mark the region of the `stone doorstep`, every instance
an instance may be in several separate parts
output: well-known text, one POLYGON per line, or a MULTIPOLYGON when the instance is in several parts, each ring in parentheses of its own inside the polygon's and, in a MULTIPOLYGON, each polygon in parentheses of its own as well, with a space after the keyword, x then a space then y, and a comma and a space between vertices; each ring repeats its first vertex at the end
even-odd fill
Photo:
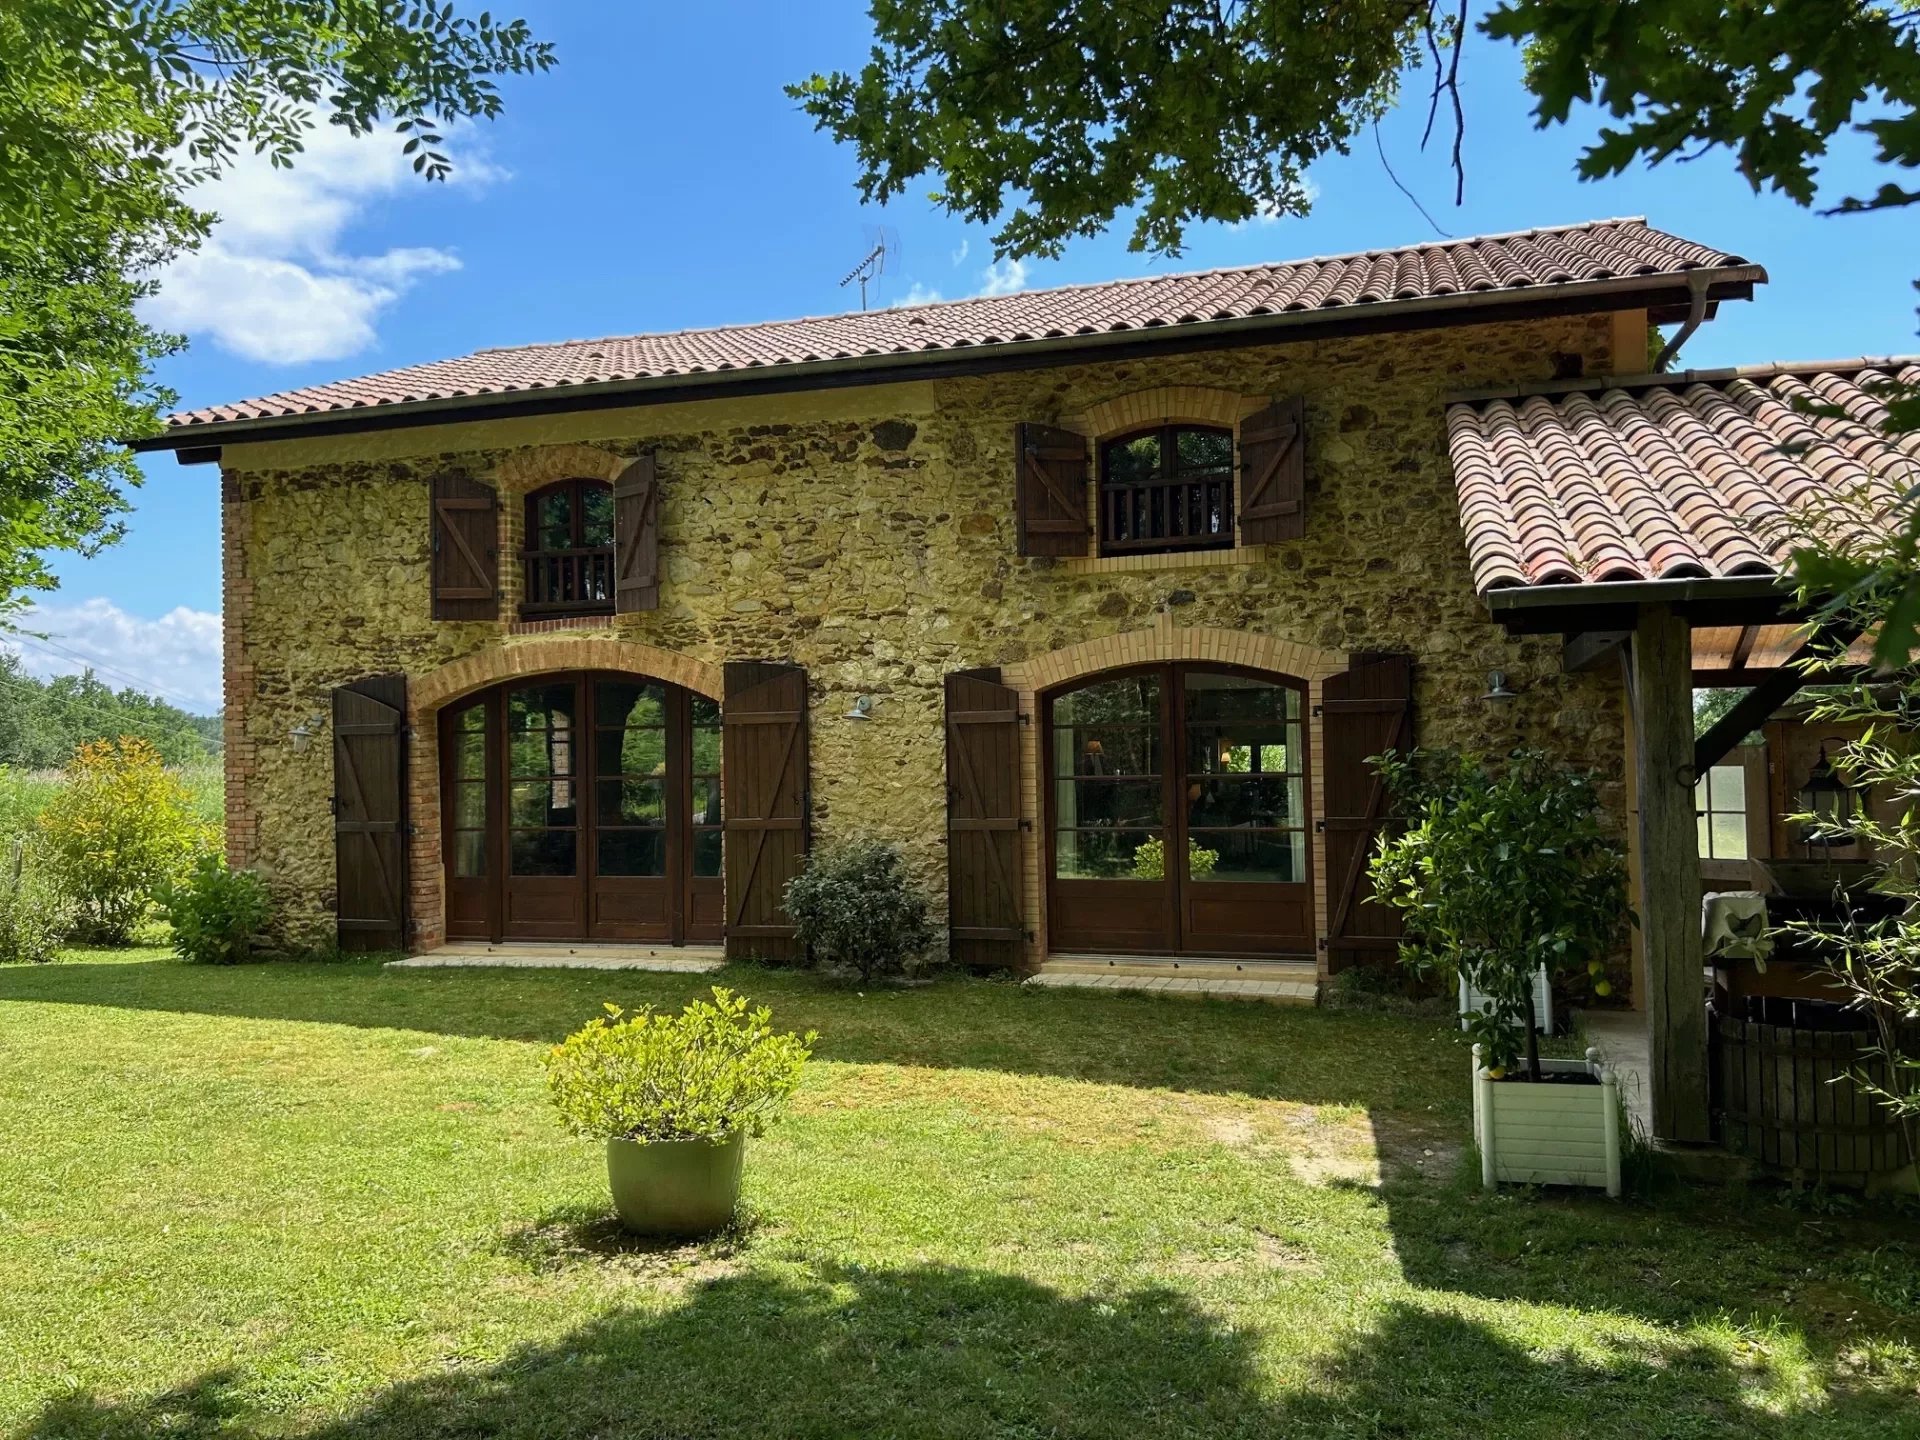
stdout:
POLYGON ((663 947, 525 942, 519 943, 448 945, 427 953, 387 962, 385 968, 478 968, 628 970, 664 973, 706 973, 719 969, 727 962, 720 946, 663 947))
POLYGON ((1126 974, 1105 974, 1045 969, 1023 982, 1034 987, 1136 991, 1180 999, 1224 999, 1311 1006, 1317 1003, 1317 985, 1310 980, 1282 979, 1214 979, 1126 974))
POLYGON ((1043 961, 1040 973, 1100 975, 1151 978, 1241 981, 1287 981, 1317 984, 1317 966, 1311 959, 1240 960, 1224 957, 1199 956, 1184 958, 1132 955, 1056 952, 1043 961))

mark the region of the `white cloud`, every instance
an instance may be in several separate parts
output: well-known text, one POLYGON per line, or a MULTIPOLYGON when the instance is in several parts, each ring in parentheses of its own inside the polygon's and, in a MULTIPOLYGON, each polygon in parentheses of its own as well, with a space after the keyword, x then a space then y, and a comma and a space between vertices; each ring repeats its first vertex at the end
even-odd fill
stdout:
POLYGON ((940 291, 916 281, 910 287, 906 295, 892 302, 889 308, 897 308, 935 303, 940 302, 944 297, 940 291))
POLYGON ((986 297, 1009 295, 1023 290, 1027 284, 1028 266, 1017 258, 994 262, 981 272, 982 287, 976 292, 979 296, 986 297))
POLYGON ((957 249, 951 253, 952 264, 957 267, 965 261, 970 251, 970 243, 968 239, 963 237, 957 249))
MULTIPOLYGON (((376 320, 422 276, 458 270, 460 261, 449 251, 429 246, 403 246, 372 254, 351 254, 343 246, 347 232, 371 207, 407 187, 423 187, 398 136, 386 129, 356 139, 339 127, 323 124, 309 134, 291 169, 276 169, 262 156, 244 153, 220 179, 191 192, 192 202, 219 215, 212 235, 199 251, 179 258, 161 274, 161 292, 145 303, 144 313, 156 325, 212 338, 221 347, 251 359, 285 364, 345 357, 374 343, 376 320)), ((503 176, 481 156, 457 155, 452 183, 462 186, 486 184, 503 176)))
POLYGON ((0 635, 0 647, 18 655, 26 672, 41 678, 79 673, 94 663, 98 679, 116 689, 131 686, 203 714, 218 710, 222 703, 221 663, 222 651, 221 616, 180 606, 155 620, 132 615, 102 596, 74 603, 36 603, 19 620, 20 635, 0 635))

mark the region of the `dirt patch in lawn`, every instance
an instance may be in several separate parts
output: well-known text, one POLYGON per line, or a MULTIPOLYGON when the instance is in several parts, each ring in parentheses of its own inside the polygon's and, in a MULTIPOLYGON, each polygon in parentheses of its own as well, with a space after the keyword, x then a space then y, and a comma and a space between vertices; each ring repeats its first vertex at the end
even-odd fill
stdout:
POLYGON ((590 1270, 612 1279, 641 1284, 672 1293, 735 1273, 740 1268, 748 1239, 759 1223, 746 1208, 732 1227, 706 1239, 689 1242, 652 1239, 631 1234, 612 1216, 600 1211, 578 1209, 557 1212, 507 1231, 499 1245, 534 1273, 542 1275, 590 1270))

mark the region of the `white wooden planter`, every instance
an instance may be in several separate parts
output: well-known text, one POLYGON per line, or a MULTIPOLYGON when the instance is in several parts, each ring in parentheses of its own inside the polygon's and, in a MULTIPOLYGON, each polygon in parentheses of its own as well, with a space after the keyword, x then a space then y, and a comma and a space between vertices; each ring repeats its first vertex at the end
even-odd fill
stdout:
MULTIPOLYGON (((1534 1001, 1538 1030, 1544 1034, 1551 1034, 1553 1030, 1553 992, 1550 976, 1543 964, 1535 976, 1534 1001)), ((1462 1030, 1467 1029, 1469 1017, 1476 1012, 1486 1013, 1492 1010, 1495 1003, 1491 997, 1470 987, 1464 975, 1459 978, 1458 1006, 1462 1030)))
POLYGON ((1544 1059, 1540 1065, 1549 1074, 1590 1074, 1599 1084, 1533 1083, 1521 1078, 1490 1079, 1477 1044, 1473 1049, 1474 1136, 1482 1157, 1483 1183, 1491 1191, 1499 1181, 1604 1188, 1610 1197, 1621 1194, 1621 1115, 1614 1072, 1599 1063, 1598 1051, 1589 1049, 1584 1060, 1544 1059))

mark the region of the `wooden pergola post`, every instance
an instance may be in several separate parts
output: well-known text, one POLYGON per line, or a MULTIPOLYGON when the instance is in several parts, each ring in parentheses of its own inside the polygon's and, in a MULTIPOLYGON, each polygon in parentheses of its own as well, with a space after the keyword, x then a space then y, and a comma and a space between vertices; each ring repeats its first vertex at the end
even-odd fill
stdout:
POLYGON ((1711 1140, 1708 1091, 1708 1059, 1700 915, 1702 894, 1695 811, 1690 622, 1666 604, 1640 606, 1628 658, 1638 800, 1637 872, 1641 928, 1646 960, 1653 1127, 1657 1139, 1693 1143, 1711 1140))

